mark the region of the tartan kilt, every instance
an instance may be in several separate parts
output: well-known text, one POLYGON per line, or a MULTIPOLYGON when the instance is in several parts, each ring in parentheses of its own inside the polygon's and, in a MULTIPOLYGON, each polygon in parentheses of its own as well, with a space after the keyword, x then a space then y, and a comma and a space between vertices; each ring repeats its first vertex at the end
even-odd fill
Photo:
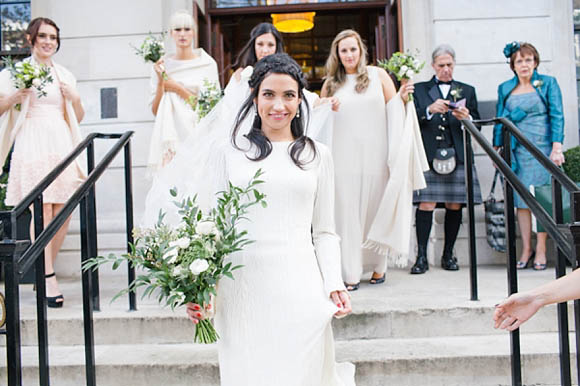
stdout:
MULTIPOLYGON (((465 172, 463 164, 458 164, 456 168, 452 173, 445 175, 441 175, 431 170, 424 173, 427 186, 425 189, 413 191, 413 203, 417 204, 421 202, 452 203, 456 203, 467 204, 467 191, 465 181, 465 172)), ((482 199, 480 186, 475 166, 473 168, 474 204, 482 204, 482 199)))

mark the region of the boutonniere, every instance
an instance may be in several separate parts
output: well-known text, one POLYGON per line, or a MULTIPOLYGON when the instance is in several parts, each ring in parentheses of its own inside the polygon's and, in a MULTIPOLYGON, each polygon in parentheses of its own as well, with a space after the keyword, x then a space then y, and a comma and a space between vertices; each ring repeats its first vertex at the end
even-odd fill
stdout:
POLYGON ((450 95, 453 97, 453 101, 455 102, 462 97, 462 89, 459 87, 455 87, 450 91, 450 95))
POLYGON ((540 79, 536 79, 538 80, 533 81, 532 85, 534 85, 532 86, 538 89, 543 86, 543 81, 540 79))

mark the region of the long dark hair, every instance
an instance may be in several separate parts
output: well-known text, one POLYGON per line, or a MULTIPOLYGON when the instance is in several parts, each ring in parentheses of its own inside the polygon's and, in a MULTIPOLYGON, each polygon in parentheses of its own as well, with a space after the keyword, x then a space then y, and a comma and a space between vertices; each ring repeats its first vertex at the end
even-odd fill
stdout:
POLYGON ((233 69, 244 68, 248 66, 253 66, 257 61, 255 50, 255 42, 258 37, 265 34, 271 33, 274 37, 276 41, 276 53, 284 53, 284 45, 282 37, 279 31, 270 23, 264 22, 255 26, 251 31, 249 40, 240 51, 235 61, 231 66, 233 69))
MULTIPOLYGON (((316 157, 316 148, 313 140, 305 135, 306 131, 302 103, 310 116, 310 110, 303 91, 307 83, 299 65, 288 55, 284 53, 276 53, 263 58, 257 62, 249 82, 251 93, 245 101, 237 115, 231 139, 233 144, 237 149, 242 150, 236 143, 237 135, 242 123, 254 107, 254 99, 257 98, 262 81, 270 74, 285 74, 291 76, 298 84, 298 94, 302 101, 298 107, 298 114, 291 120, 291 133, 294 140, 289 147, 289 153, 295 165, 302 168, 316 157), (304 160, 300 156, 308 144, 313 151, 310 159, 304 160)), ((250 132, 244 136, 256 147, 255 157, 248 156, 249 159, 256 161, 262 160, 269 156, 272 150, 272 144, 262 131, 262 122, 256 108, 256 114, 250 132)))

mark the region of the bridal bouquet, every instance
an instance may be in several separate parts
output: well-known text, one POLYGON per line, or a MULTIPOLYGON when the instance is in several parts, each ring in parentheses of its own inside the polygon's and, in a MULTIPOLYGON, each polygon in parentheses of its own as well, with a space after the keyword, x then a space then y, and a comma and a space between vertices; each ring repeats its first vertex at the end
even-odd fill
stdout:
POLYGON ((139 48, 133 47, 135 50, 137 55, 142 57, 145 62, 150 62, 155 63, 165 54, 163 39, 155 37, 150 33, 145 39, 139 48))
MULTIPOLYGON (((426 63, 422 62, 409 53, 395 52, 388 61, 378 61, 378 65, 396 76, 399 81, 403 79, 411 79, 414 75, 419 73, 426 63)), ((412 94, 409 94, 409 100, 413 100, 412 94)))
MULTIPOLYGON (((48 95, 44 89, 47 84, 53 82, 49 67, 43 64, 37 64, 26 61, 14 62, 11 57, 3 57, 3 65, 7 68, 11 75, 15 88, 20 89, 24 89, 34 87, 37 91, 37 95, 39 98, 48 95)), ((21 105, 16 104, 15 108, 20 111, 21 105)))
POLYGON ((187 102, 188 102, 197 113, 199 119, 201 119, 207 115, 217 104, 221 100, 223 96, 223 92, 220 88, 218 84, 210 81, 206 78, 203 83, 203 89, 201 90, 197 99, 193 96, 190 96, 187 102))
MULTIPOLYGON (((158 301, 173 308, 191 302, 202 305, 207 309, 216 293, 216 285, 223 276, 233 279, 233 271, 242 267, 225 261, 227 256, 242 249, 253 241, 248 238, 247 232, 238 230, 238 223, 246 217, 250 207, 259 204, 266 208, 265 196, 256 189, 257 185, 264 183, 259 179, 263 172, 259 169, 244 189, 229 183, 227 190, 217 193, 217 206, 206 213, 202 212, 196 203, 196 197, 178 199, 178 193, 174 188, 170 191, 182 221, 176 228, 164 223, 164 213, 160 212, 158 221, 152 229, 135 230, 135 241, 129 253, 118 257, 112 254, 107 257, 100 256, 87 260, 83 265, 83 270, 95 269, 102 265, 110 262, 115 270, 124 262, 144 271, 128 287, 116 295, 113 300, 126 293, 145 287, 143 297, 156 294, 158 301)), ((196 326, 194 342, 206 344, 216 342, 219 337, 210 319, 203 319, 196 326)))

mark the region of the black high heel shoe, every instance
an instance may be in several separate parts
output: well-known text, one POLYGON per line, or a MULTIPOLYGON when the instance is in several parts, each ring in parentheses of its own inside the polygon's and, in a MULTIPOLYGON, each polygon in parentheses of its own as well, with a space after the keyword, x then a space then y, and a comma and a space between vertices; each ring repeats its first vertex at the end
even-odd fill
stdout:
MULTIPOLYGON (((59 308, 63 307, 64 299, 63 295, 61 294, 53 297, 46 297, 47 305, 48 307, 53 308, 59 308)), ((54 271, 53 273, 45 275, 45 279, 46 279, 57 276, 56 275, 54 271)))
POLYGON ((532 264, 535 257, 535 251, 532 251, 532 252, 526 262, 521 261, 521 260, 517 262, 516 267, 518 270, 525 269, 526 269, 532 264))

